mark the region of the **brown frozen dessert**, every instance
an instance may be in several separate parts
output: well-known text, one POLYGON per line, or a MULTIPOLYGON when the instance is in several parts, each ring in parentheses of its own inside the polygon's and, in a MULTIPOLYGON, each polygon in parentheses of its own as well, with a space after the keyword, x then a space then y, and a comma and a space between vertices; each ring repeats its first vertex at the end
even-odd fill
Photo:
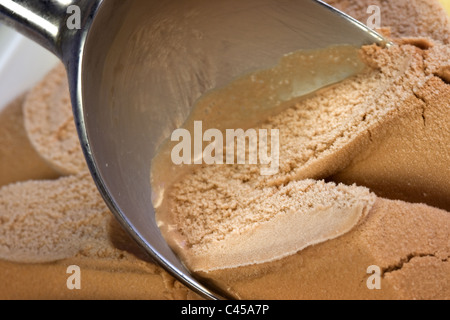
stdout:
MULTIPOLYGON (((225 285, 238 298, 259 299, 413 299, 449 299, 449 289, 448 275, 450 270, 448 235, 450 231, 448 212, 419 204, 410 204, 398 201, 378 199, 363 223, 342 237, 313 246, 279 261, 251 266, 214 271, 206 275, 215 279, 216 285, 225 285), (369 290, 366 284, 371 274, 366 271, 373 265, 380 267, 381 289, 369 290)), ((199 299, 195 295, 146 258, 145 254, 128 238, 112 217, 107 214, 98 195, 94 192, 87 194, 87 203, 94 204, 102 218, 95 219, 78 217, 69 222, 96 231, 65 247, 83 249, 75 255, 64 254, 67 258, 54 261, 55 257, 51 252, 52 246, 42 249, 40 260, 49 259, 46 263, 25 264, 0 260, 2 287, 0 291, 0 299, 199 299), (67 268, 72 265, 80 266, 82 273, 81 290, 67 290, 66 283, 68 277, 67 268)), ((75 181, 64 177, 63 180, 39 185, 50 191, 49 197, 55 196, 75 181)), ((68 202, 77 206, 68 212, 81 212, 82 207, 77 202, 76 195, 70 193, 64 197, 73 199, 68 202)), ((74 190, 83 186, 90 190, 94 188, 87 179, 76 183, 74 190)), ((64 222, 56 219, 43 224, 53 228, 64 222)), ((35 215, 42 220, 52 211, 40 211, 35 215)), ((29 248, 23 251, 35 255, 36 247, 28 242, 29 248)), ((30 196, 36 205, 39 194, 36 188, 32 188, 34 194, 30 196)), ((67 237, 80 236, 75 229, 67 230, 67 237)), ((59 214, 65 214, 69 209, 55 207, 59 214)), ((5 242, 2 242, 2 255, 5 251, 5 242)), ((38 218, 33 226, 39 228, 38 218)), ((59 231, 56 237, 60 238, 63 232, 59 231)))
POLYGON ((212 280, 219 287, 226 288, 232 294, 241 299, 450 299, 450 247, 449 243, 450 227, 450 213, 421 204, 411 204, 399 201, 386 200, 378 198, 364 222, 350 232, 336 239, 306 249, 279 261, 257 265, 215 271, 200 274, 212 280), (380 285, 379 289, 368 286, 374 271, 379 271, 380 285), (374 266, 380 269, 369 269, 374 266))
POLYGON ((385 126, 377 128, 371 132, 372 142, 354 158, 349 166, 332 177, 333 180, 345 183, 355 183, 366 186, 379 195, 385 197, 419 203, 427 203, 450 211, 450 168, 448 164, 450 157, 450 129, 448 125, 449 118, 450 94, 449 86, 439 77, 429 77, 421 88, 416 89, 413 96, 409 98, 403 116, 390 119, 385 126))
POLYGON ((76 174, 85 169, 85 161, 81 149, 78 137, 74 132, 76 131, 71 105, 67 75, 64 67, 61 63, 39 83, 35 86, 27 96, 24 105, 24 111, 25 127, 32 143, 35 148, 48 163, 58 172, 63 175, 76 174))
POLYGON ((31 143, 24 127, 23 114, 23 108, 24 96, 21 96, 4 108, 0 113, 0 186, 19 181, 24 181, 32 179, 49 179, 57 177, 57 173, 48 164, 33 147, 31 143))
MULTIPOLYGON (((360 53, 366 69, 359 74, 307 97, 263 122, 261 128, 280 128, 280 171, 274 176, 261 176, 258 166, 208 166, 185 173, 184 178, 167 190, 171 213, 168 221, 175 231, 174 246, 181 245, 180 253, 197 274, 237 298, 250 299, 450 299, 450 228, 448 167, 449 113, 448 56, 450 23, 437 1, 373 1, 382 8, 382 28, 397 38, 395 46, 389 49, 372 46, 365 46, 360 53), (372 280, 378 277, 381 288, 371 288, 372 280), (385 197, 409 201, 389 200, 385 197)), ((14 117, 11 123, 24 129, 39 157, 57 171, 60 177, 30 177, 16 178, 16 173, 9 173, 11 183, 0 188, 0 299, 194 299, 199 298, 156 265, 123 231, 105 205, 85 167, 73 122, 64 70, 60 65, 26 97, 24 117, 14 117), (67 287, 68 267, 78 265, 81 271, 81 290, 71 290, 67 287)), ((368 1, 329 1, 366 23, 368 1)), ((33 163, 22 160, 24 172, 33 172, 33 163)), ((4 167, 14 168, 14 158, 5 158, 4 167)))
MULTIPOLYGON (((408 178, 414 181, 415 188, 428 193, 428 197, 445 207, 450 196, 450 174, 447 164, 450 159, 449 150, 438 141, 450 141, 447 115, 449 87, 434 72, 447 67, 449 46, 430 42, 425 50, 415 46, 416 40, 410 43, 383 49, 375 45, 363 47, 361 57, 368 67, 366 71, 323 90, 270 118, 255 129, 279 129, 279 172, 273 175, 261 175, 259 167, 252 165, 206 165, 193 167, 191 172, 180 176, 157 165, 152 167, 158 175, 168 171, 179 180, 171 187, 165 178, 154 179, 154 186, 164 185, 162 205, 158 209, 159 220, 166 237, 177 239, 172 247, 189 261, 188 256, 198 258, 202 255, 194 249, 198 246, 229 247, 221 242, 227 237, 211 229, 225 230, 242 247, 246 242, 243 236, 248 232, 254 233, 261 229, 258 222, 267 221, 291 211, 307 211, 301 205, 309 202, 300 198, 302 187, 297 184, 304 179, 325 179, 347 167, 355 159, 379 144, 385 146, 379 137, 378 131, 389 131, 388 137, 414 137, 415 145, 397 143, 398 147, 390 145, 385 150, 384 157, 395 163, 388 168, 400 166, 394 178, 386 177, 383 181, 408 178), (415 138, 417 132, 423 125, 422 114, 435 114, 434 118, 428 118, 430 130, 415 138), (439 96, 441 100, 427 105, 419 97, 424 95, 428 97, 439 96), (405 148, 402 159, 395 159, 397 149, 405 148), (410 122, 413 114, 419 114, 421 123, 410 122), (404 126, 392 127, 392 121, 404 121, 404 126), (419 174, 424 171, 423 162, 427 162, 426 176, 419 174), (422 140, 426 147, 417 148, 422 140), (184 254, 185 249, 194 252, 184 254)), ((214 98, 216 106, 222 110, 227 106, 220 93, 215 93, 214 98)), ((174 167, 165 151, 159 163, 174 167)), ((407 193, 409 186, 399 184, 396 190, 414 196, 407 193)), ((277 234, 271 237, 265 236, 267 242, 276 241, 277 234)), ((251 86, 244 87, 252 93, 251 86)), ((295 220, 293 215, 286 222, 295 220)), ((251 260, 249 252, 244 253, 251 260)), ((213 254, 211 261, 217 261, 213 254)), ((284 255, 280 252, 272 256, 284 255)), ((375 177, 378 171, 372 170, 375 177)), ((313 199, 312 194, 305 198, 313 199)), ((225 259, 224 252, 219 253, 225 259)), ((213 115, 216 110, 209 110, 213 115)))
POLYGON ((195 298, 194 294, 175 281, 165 272, 151 261, 124 232, 109 211, 98 192, 89 174, 86 173, 50 181, 32 181, 13 184, 0 189, 0 281, 2 285, 0 289, 0 299, 172 299, 195 298), (82 290, 69 290, 66 284, 68 276, 67 270, 70 265, 80 266, 82 274, 82 290))
POLYGON ((1 235, 0 250, 0 258, 26 263, 55 261, 73 256, 80 252, 99 247, 103 242, 107 243, 106 233, 104 230, 108 224, 109 212, 99 196, 92 179, 88 174, 77 176, 71 176, 52 181, 31 181, 13 184, 3 187, 0 192, 1 235))
MULTIPOLYGON (((278 173, 268 176, 261 175, 259 168, 251 165, 209 165, 197 166, 177 178, 177 182, 165 187, 157 208, 158 220, 164 235, 174 249, 191 269, 238 297, 249 299, 253 295, 243 295, 241 290, 235 290, 229 278, 220 283, 216 274, 239 275, 248 271, 259 279, 260 275, 256 270, 263 269, 264 279, 268 272, 276 278, 268 269, 270 264, 284 265, 291 255, 311 245, 341 236, 358 224, 365 216, 364 211, 371 209, 373 202, 356 187, 344 191, 342 186, 322 185, 318 181, 302 180, 327 178, 344 169, 362 154, 384 142, 378 132, 389 131, 388 137, 415 137, 416 146, 400 143, 390 146, 384 155, 394 168, 398 166, 404 170, 390 173, 397 179, 405 179, 401 172, 414 181, 416 188, 426 192, 435 203, 446 207, 450 189, 447 163, 450 159, 449 150, 438 141, 450 141, 447 118, 450 88, 436 71, 447 69, 449 46, 423 39, 410 39, 390 48, 381 48, 375 45, 363 47, 361 57, 368 67, 364 72, 325 89, 268 119, 256 128, 280 129, 280 169, 278 173), (416 137, 417 129, 423 126, 422 116, 435 113, 429 120, 430 132, 423 133, 423 137, 416 137), (433 157, 435 161, 427 160, 426 177, 420 175, 422 162, 416 158, 423 159, 433 157), (395 159, 395 152, 405 147, 404 159, 395 159), (413 114, 418 114, 422 121, 418 124, 410 121, 413 114), (392 127, 392 121, 403 122, 403 126, 392 127), (421 142, 425 140, 426 148, 416 148, 421 142), (339 188, 344 194, 335 193, 339 188)), ((417 291, 405 286, 390 293, 388 289, 379 297, 412 298, 421 290, 422 297, 434 298, 435 290, 444 286, 438 297, 448 297, 450 288, 445 284, 448 278, 447 243, 450 236, 450 216, 443 210, 434 223, 441 221, 443 229, 438 248, 429 248, 429 253, 441 248, 446 252, 439 261, 438 275, 445 281, 417 291)), ((313 297, 288 288, 288 280, 283 287, 285 294, 277 296, 291 299, 313 297)), ((291 285, 302 269, 283 269, 283 275, 290 275, 291 285)), ((371 294, 365 295, 354 288, 347 291, 350 297, 375 297, 371 294)), ((218 92, 213 97, 219 107, 227 105, 218 92)), ((398 189, 412 198, 416 195, 408 192, 409 186, 398 184, 398 189)), ((153 166, 160 178, 164 170, 163 166, 153 166)), ((155 179, 154 185, 164 185, 165 180, 155 179)), ((267 289, 257 298, 268 298, 267 289)), ((170 159, 165 158, 157 163, 170 164, 170 159)))

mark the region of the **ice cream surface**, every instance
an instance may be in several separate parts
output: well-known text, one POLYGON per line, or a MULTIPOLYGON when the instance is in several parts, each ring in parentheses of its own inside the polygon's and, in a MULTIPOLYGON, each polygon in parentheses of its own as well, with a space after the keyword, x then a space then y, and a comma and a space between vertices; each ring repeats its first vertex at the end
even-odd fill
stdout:
POLYGON ((64 66, 60 64, 39 83, 31 91, 26 97, 23 108, 25 122, 25 127, 28 133, 31 143, 44 159, 58 172, 63 175, 76 174, 83 170, 86 170, 85 162, 78 139, 78 136, 73 134, 76 131, 71 108, 66 106, 71 106, 67 75, 64 66))
MULTIPOLYGON (((365 23, 370 15, 367 11, 369 4, 381 7, 381 25, 383 32, 396 38, 396 46, 388 50, 374 46, 366 47, 359 53, 366 68, 356 75, 297 101, 288 99, 262 123, 249 123, 242 127, 280 128, 280 171, 274 176, 261 176, 257 165, 206 166, 187 173, 170 188, 175 223, 187 232, 174 239, 188 239, 187 258, 194 251, 198 253, 189 263, 200 277, 241 299, 449 299, 450 295, 450 231, 448 195, 449 87, 448 69, 450 20, 437 1, 423 0, 406 1, 402 0, 376 1, 330 0, 332 4, 365 23), (368 290, 368 266, 376 266, 380 269, 381 290, 368 290), (227 235, 237 233, 248 247, 242 247, 227 235), (248 248, 252 259, 245 261, 238 255, 248 248), (309 233, 299 232, 299 226, 311 226, 309 233), (221 255, 221 245, 233 248, 221 255), (286 229, 285 218, 295 222, 286 229)), ((47 77, 26 97, 7 107, 0 115, 0 284, 0 299, 194 299, 198 297, 157 266, 125 233, 110 213, 86 171, 74 128, 64 70, 62 65, 47 77), (69 290, 66 285, 68 266, 79 265, 82 275, 82 290, 69 290)))
MULTIPOLYGON (((376 198, 365 188, 350 187, 319 181, 288 178, 282 182, 274 182, 278 177, 261 175, 261 165, 238 164, 188 165, 175 165, 172 158, 174 143, 168 140, 152 163, 152 182, 157 196, 154 202, 157 212, 157 221, 167 240, 192 270, 206 271, 272 261, 294 253, 308 246, 337 237, 350 230, 366 215, 376 198)), ((365 66, 358 56, 358 49, 346 46, 286 54, 275 67, 242 76, 223 88, 217 89, 198 101, 184 127, 194 136, 204 132, 195 132, 194 123, 200 121, 204 130, 227 130, 240 128, 273 129, 279 130, 281 153, 276 153, 282 171, 286 171, 286 166, 315 155, 312 148, 321 137, 307 141, 311 137, 319 135, 315 130, 319 125, 307 122, 325 110, 304 108, 301 115, 292 117, 291 106, 301 104, 305 96, 325 86, 334 84, 363 70, 365 66), (304 143, 310 146, 302 150, 304 143)), ((217 147, 215 153, 222 153, 224 163, 229 160, 227 154, 232 148, 234 157, 238 150, 227 141, 222 150, 217 147)), ((248 161, 251 147, 249 142, 242 152, 246 153, 248 161)), ((255 145, 261 146, 261 139, 256 138, 255 145)), ((325 94, 325 89, 313 96, 325 94)), ((192 164, 199 155, 193 155, 192 164)), ((212 145, 222 144, 215 140, 212 145)), ((274 146, 269 143, 272 154, 274 146)))
MULTIPOLYGON (((155 186, 164 185, 167 190, 161 205, 157 205, 159 223, 167 240, 193 270, 208 271, 272 261, 294 253, 308 246, 337 237, 349 231, 363 219, 375 200, 364 188, 338 186, 306 179, 324 179, 347 168, 354 158, 377 142, 379 128, 385 128, 391 119, 401 119, 413 112, 425 112, 420 94, 432 80, 447 87, 438 70, 446 70, 448 61, 448 46, 417 38, 389 48, 384 48, 374 45, 361 48, 360 56, 368 68, 352 77, 318 92, 261 121, 255 128, 276 129, 280 131, 279 173, 267 176, 262 175, 257 165, 195 165, 191 171, 180 175, 173 170, 154 165, 155 175, 176 178, 174 185, 153 179, 155 186)), ((418 174, 414 176, 416 184, 431 182, 439 188, 430 197, 444 203, 449 196, 441 194, 447 190, 448 170, 445 159, 450 159, 447 147, 431 146, 433 156, 443 158, 428 167, 429 176, 423 182, 418 174), (437 167, 436 174, 432 173, 431 167, 437 167)), ((201 120, 209 123, 209 116, 233 114, 227 107, 233 102, 240 105, 239 93, 234 94, 225 87, 223 99, 220 91, 214 94, 214 105, 207 99, 208 112, 192 112, 198 117, 189 121, 201 120)), ((437 103, 429 112, 444 113, 449 104, 444 100, 442 111, 437 103)), ((171 160, 163 150, 163 159, 157 159, 157 163, 171 166, 171 160)), ((254 96, 251 84, 244 82, 242 87, 248 96, 254 96)), ((258 81, 258 92, 269 93, 262 100, 270 100, 270 89, 261 88, 258 81)), ((432 136, 443 136, 442 141, 450 141, 444 130, 432 136)), ((405 164, 406 170, 416 170, 413 164, 405 164)), ((288 83, 295 82, 288 75, 284 75, 288 83)), ((255 77, 249 76, 250 83, 254 83, 255 77)), ((202 100, 196 108, 204 108, 202 100)), ((408 189, 398 185, 398 191, 408 189)))
POLYGON ((30 142, 24 124, 24 116, 22 107, 25 97, 23 94, 0 112, 0 186, 6 185, 10 183, 32 179, 49 179, 56 178, 58 174, 40 155, 34 148, 30 142))

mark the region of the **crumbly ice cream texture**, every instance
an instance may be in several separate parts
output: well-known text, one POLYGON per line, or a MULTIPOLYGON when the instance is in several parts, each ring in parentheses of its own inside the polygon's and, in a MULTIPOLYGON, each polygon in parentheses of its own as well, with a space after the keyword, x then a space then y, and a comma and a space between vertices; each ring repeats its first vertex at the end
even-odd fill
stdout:
POLYGON ((448 299, 450 292, 450 263, 449 212, 420 204, 414 204, 378 198, 367 218, 360 225, 350 232, 334 240, 309 247, 280 261, 232 269, 219 270, 200 274, 214 281, 218 286, 227 288, 229 293, 241 299, 419 299, 448 299), (367 272, 369 266, 376 266, 380 268, 381 290, 368 290, 367 283, 369 276, 367 272))
POLYGON ((173 191, 175 215, 173 225, 169 225, 169 229, 174 228, 176 232, 166 232, 166 237, 192 271, 208 271, 261 263, 276 260, 295 253, 311 245, 335 238, 349 231, 364 218, 375 201, 375 196, 365 188, 344 186, 312 180, 297 181, 278 187, 255 188, 250 184, 243 185, 229 176, 214 177, 206 174, 199 178, 188 178, 173 191))
POLYGON ((10 183, 32 179, 50 179, 58 177, 58 173, 50 167, 47 163, 33 147, 30 141, 24 126, 24 120, 22 105, 26 96, 22 95, 3 109, 0 113, 0 186, 6 185, 10 183))
MULTIPOLYGON (((100 196, 85 176, 79 175, 52 181, 18 183, 0 189, 2 212, 0 220, 1 244, 0 277, 2 298, 74 298, 177 299, 196 298, 193 294, 152 263, 122 231, 102 203, 100 196), (73 225, 76 229, 62 228, 66 235, 76 234, 79 227, 85 232, 71 245, 60 235, 53 236, 50 241, 38 249, 31 240, 19 245, 16 240, 23 234, 24 238, 45 242, 45 227, 66 225, 73 225), (75 292, 66 289, 67 267, 73 264, 81 266, 83 273, 83 290, 75 292), (77 196, 80 188, 94 191, 85 196, 95 214, 79 215, 84 207, 76 202, 84 197, 77 196), (71 193, 63 197, 72 207, 59 202, 61 190, 68 187, 68 183, 74 186, 71 193), (13 262, 6 256, 14 254, 21 259, 47 262, 27 264, 13 262), (58 261, 52 247, 68 250, 68 254, 62 253, 58 261), (45 195, 39 192, 39 188, 48 191, 45 195), (23 253, 31 254, 28 258, 23 253)), ((228 286, 237 297, 300 298, 359 298, 436 299, 449 297, 449 213, 423 205, 379 199, 365 219, 351 231, 336 239, 315 245, 277 261, 251 266, 221 270, 206 274, 219 284, 228 286), (365 285, 367 265, 379 265, 383 271, 383 290, 369 292, 365 285)), ((407 6, 408 14, 402 19, 384 19, 383 27, 391 26, 391 33, 397 36, 425 36, 445 42, 449 31, 448 19, 434 1, 384 1, 380 3, 382 10, 389 10, 398 17, 407 6), (433 10, 421 10, 429 3, 433 10), (396 35, 395 30, 405 30, 396 35)), ((433 109, 437 96, 449 91, 444 85, 446 70, 427 73, 430 82, 419 89, 429 101, 429 110, 433 109)), ((360 10, 356 1, 338 1, 336 5, 347 5, 348 13, 364 21, 367 6, 360 10)), ((61 174, 66 174, 74 168, 70 157, 65 157, 61 174)), ((407 126, 394 130, 397 135, 403 130, 406 136, 414 136, 414 128, 407 126)), ((65 152, 65 144, 57 144, 57 152, 65 152)), ((406 100, 398 103, 399 107, 409 104, 406 100)), ((436 124, 430 118, 427 124, 432 127, 436 124)), ((43 155, 52 164, 54 158, 43 155)), ((436 49, 428 52, 439 54, 440 49, 436 49)), ((437 151, 433 149, 425 152, 432 154, 437 151)), ((70 111, 65 118, 71 118, 70 111)), ((346 153, 344 144, 343 157, 346 153)))
POLYGON ((9 185, 1 189, 0 196, 0 235, 0 258, 26 263, 54 261, 71 257, 82 251, 86 251, 93 247, 100 248, 102 244, 108 242, 106 229, 109 223, 108 218, 110 214, 98 193, 91 177, 87 173, 79 176, 64 177, 54 181, 31 181, 9 185))
POLYGON ((0 189, 0 258, 1 280, 0 299, 67 299, 71 298, 94 299, 198 299, 196 295, 177 282, 149 259, 147 255, 137 246, 121 228, 106 206, 89 174, 81 174, 52 180, 20 182, 0 189), (72 292, 65 287, 67 278, 66 270, 71 265, 81 266, 83 273, 83 292, 72 292), (28 288, 25 290, 17 290, 17 288, 28 288))
MULTIPOLYGON (((353 158, 365 153, 368 145, 374 146, 379 128, 387 128, 391 119, 402 119, 418 112, 422 115, 427 107, 439 115, 426 136, 428 144, 426 149, 409 148, 411 154, 405 154, 401 164, 414 180, 416 189, 425 190, 443 206, 447 206, 450 174, 447 164, 450 157, 448 148, 439 144, 430 145, 431 141, 450 141, 447 124, 435 125, 447 120, 449 100, 444 95, 450 88, 438 74, 448 67, 450 54, 448 46, 424 40, 412 40, 388 49, 383 49, 375 45, 363 47, 361 57, 370 68, 366 71, 324 90, 265 121, 262 128, 280 130, 280 172, 273 176, 262 176, 258 167, 239 165, 210 165, 197 168, 184 176, 167 192, 168 204, 161 211, 164 235, 193 271, 206 271, 265 262, 291 254, 312 244, 331 239, 348 231, 365 215, 361 208, 371 209, 371 201, 355 188, 344 197, 335 193, 335 186, 317 187, 320 182, 303 179, 323 179, 348 167, 353 158), (420 99, 421 95, 437 96, 439 92, 435 87, 443 89, 439 102, 430 105, 420 99), (428 162, 426 178, 420 174, 422 163, 413 160, 416 155, 428 162), (282 230, 289 230, 284 237, 278 237, 282 230), (330 209, 330 213, 321 215, 325 209, 330 209), (355 207, 359 206, 359 215, 355 214, 355 207), (334 224, 334 228, 327 228, 327 223, 334 224), (432 162, 427 158, 431 156, 437 161, 432 162), (314 233, 308 234, 308 229, 314 229, 314 233), (427 184, 432 184, 434 188, 426 188, 427 184), (332 229, 341 233, 331 234, 332 229)), ((408 125, 401 128, 410 128, 409 135, 415 135, 415 128, 408 125)), ((401 136, 394 127, 388 136, 401 136)), ((426 139, 414 137, 418 142, 426 139)), ((424 127, 422 121, 418 128, 424 127)), ((406 190, 399 185, 399 190, 406 190)))
POLYGON ((76 174, 86 169, 85 162, 77 135, 73 135, 76 130, 72 112, 70 98, 67 75, 63 65, 59 64, 56 68, 43 79, 40 83, 36 85, 26 97, 23 108, 25 123, 25 127, 32 144, 39 153, 48 163, 55 170, 63 175, 67 175, 76 174))
MULTIPOLYGON (((313 246, 281 260, 263 264, 215 271, 206 275, 215 279, 216 285, 225 286, 237 298, 262 299, 448 299, 450 290, 448 276, 450 270, 449 255, 449 239, 450 225, 442 222, 448 221, 448 212, 420 204, 411 204, 399 201, 378 199, 368 216, 359 226, 342 237, 313 246), (368 276, 366 272, 369 265, 378 265, 382 272, 382 290, 367 290, 366 283, 368 276)), ((0 299, 198 299, 195 295, 146 258, 140 250, 123 232, 112 217, 105 225, 106 237, 110 241, 96 242, 100 247, 84 251, 66 259, 40 264, 21 264, 0 260, 2 287, 0 291, 0 299), (82 269, 83 274, 82 290, 66 290, 67 270, 69 265, 79 265, 82 269)))
POLYGON ((448 210, 450 210, 450 202, 448 182, 450 177, 450 169, 447 164, 450 156, 450 150, 448 146, 450 139, 450 130, 448 126, 448 119, 450 99, 449 85, 437 77, 430 77, 421 88, 415 89, 414 96, 408 99, 408 104, 405 104, 404 116, 390 119, 386 125, 371 132, 372 143, 355 157, 349 166, 332 177, 334 181, 350 184, 354 183, 368 187, 379 196, 419 203, 425 203, 448 210))

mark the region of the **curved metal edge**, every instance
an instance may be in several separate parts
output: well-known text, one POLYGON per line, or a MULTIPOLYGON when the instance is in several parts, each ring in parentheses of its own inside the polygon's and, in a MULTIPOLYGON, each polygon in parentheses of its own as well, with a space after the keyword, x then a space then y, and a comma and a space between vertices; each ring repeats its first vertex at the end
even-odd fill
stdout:
POLYGON ((372 36, 378 45, 382 46, 383 47, 389 47, 395 44, 384 37, 374 30, 365 25, 351 16, 347 14, 328 4, 321 0, 313 0, 316 2, 331 11, 341 16, 353 24, 360 29, 366 32, 372 36))
POLYGON ((48 50, 60 58, 61 56, 58 45, 59 34, 62 29, 62 25, 66 18, 66 11, 67 7, 71 2, 63 3, 59 1, 55 1, 48 3, 43 1, 29 0, 0 0, 0 21, 19 32, 48 50))
POLYGON ((71 97, 75 122, 83 152, 91 175, 107 206, 123 227, 128 233, 147 253, 157 263, 171 275, 187 287, 202 297, 209 300, 218 300, 233 299, 224 295, 215 294, 205 287, 196 279, 190 274, 188 277, 166 260, 161 258, 150 244, 144 240, 142 236, 136 232, 107 189, 103 180, 98 173, 98 166, 93 156, 85 122, 85 116, 83 108, 82 93, 82 75, 84 51, 94 19, 100 10, 102 6, 107 0, 91 1, 92 5, 89 9, 89 19, 85 20, 83 26, 76 35, 71 35, 70 41, 64 41, 62 59, 67 71, 69 79, 69 85, 71 89, 71 97))

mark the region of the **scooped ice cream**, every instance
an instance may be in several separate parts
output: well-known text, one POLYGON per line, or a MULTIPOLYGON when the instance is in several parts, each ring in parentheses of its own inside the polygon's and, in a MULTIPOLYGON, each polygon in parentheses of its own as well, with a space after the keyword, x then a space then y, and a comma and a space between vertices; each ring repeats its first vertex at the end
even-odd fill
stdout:
MULTIPOLYGON (((372 4, 381 6, 383 32, 389 32, 395 37, 426 37, 419 40, 402 39, 392 52, 371 46, 365 49, 366 61, 372 66, 359 76, 360 84, 352 78, 312 96, 285 110, 285 117, 273 115, 270 125, 289 128, 284 137, 293 137, 292 144, 280 144, 280 151, 288 161, 276 176, 262 177, 248 166, 229 171, 230 175, 224 174, 223 168, 202 170, 189 175, 171 191, 177 197, 178 211, 214 209, 216 218, 227 210, 244 212, 257 220, 255 213, 267 213, 274 225, 282 202, 296 209, 283 216, 313 217, 318 204, 334 218, 343 216, 350 223, 336 235, 325 233, 330 240, 304 247, 300 245, 283 257, 274 255, 278 250, 268 250, 272 259, 262 258, 267 262, 224 268, 212 268, 209 260, 197 273, 238 298, 257 299, 446 299, 450 298, 449 277, 449 212, 427 205, 382 199, 373 193, 395 199, 408 196, 408 201, 420 201, 444 208, 448 203, 447 155, 448 111, 448 72, 446 66, 450 28, 448 17, 436 1, 422 0, 329 1, 365 23, 368 17, 367 7, 372 4), (250 192, 257 196, 251 212, 241 203, 233 203, 226 197, 229 183, 238 187, 229 196, 248 201, 250 192), (381 290, 368 290, 368 266, 379 266, 381 290), (217 186, 204 180, 206 201, 203 205, 197 189, 192 187, 203 177, 210 177, 214 172, 219 174, 217 186), (218 210, 208 204, 220 202, 224 205, 218 210), (299 145, 299 138, 302 144, 293 153, 285 152, 299 145), (354 181, 371 188, 351 186, 354 181), (215 195, 221 195, 226 200, 214 199, 215 195), (268 208, 267 212, 260 210, 263 204, 268 208), (245 183, 255 188, 243 189, 245 183), (352 87, 355 94, 348 94, 352 87)), ((0 188, 0 299, 193 299, 199 298, 157 266, 124 232, 109 212, 85 170, 73 125, 67 87, 63 86, 64 72, 60 66, 35 91, 34 98, 27 97, 27 127, 21 115, 21 102, 0 117, 1 122, 9 135, 0 135, 0 166, 4 183, 13 183, 0 188), (82 273, 82 290, 69 290, 66 285, 70 265, 78 265, 82 273), (8 157, 8 149, 16 151, 17 157, 8 157)), ((238 219, 233 228, 243 228, 244 235, 259 222, 248 224, 238 219)), ((322 235, 327 231, 325 225, 312 221, 322 235)), ((313 243, 292 239, 295 245, 313 243)), ((208 230, 200 226, 192 235, 208 230)), ((223 267, 224 258, 212 262, 223 267)), ((226 237, 228 230, 219 228, 226 237)), ((294 225, 307 225, 303 220, 294 225)))
POLYGON ((64 175, 76 174, 83 170, 86 170, 85 162, 78 139, 78 136, 73 134, 76 130, 71 106, 67 75, 63 65, 59 64, 56 68, 43 79, 40 83, 35 86, 27 96, 23 105, 25 123, 25 127, 32 143, 35 148, 54 170, 64 175))
MULTIPOLYGON (((403 131, 393 137, 411 136, 423 127, 423 122, 413 128, 406 124, 407 132, 389 125, 393 121, 408 121, 412 114, 424 114, 425 104, 420 95, 425 95, 430 99, 440 93, 434 89, 441 87, 440 102, 426 104, 426 113, 440 115, 429 119, 430 130, 412 146, 399 143, 398 149, 406 148, 409 153, 399 162, 403 169, 391 179, 406 179, 401 172, 407 172, 406 177, 414 180, 416 189, 427 190, 428 198, 444 206, 449 199, 450 177, 447 164, 450 160, 449 150, 438 143, 433 145, 428 143, 426 149, 416 147, 424 141, 450 141, 446 127, 448 102, 445 98, 449 88, 437 71, 447 69, 449 46, 425 40, 411 40, 389 48, 381 48, 375 45, 367 46, 361 50, 361 58, 367 67, 363 72, 319 92, 272 116, 262 120, 257 129, 276 129, 280 131, 279 174, 264 176, 256 165, 196 165, 182 175, 156 164, 153 168, 159 178, 153 180, 154 186, 165 185, 165 193, 158 202, 157 215, 164 236, 189 267, 195 271, 211 271, 273 261, 293 254, 311 245, 338 237, 348 232, 363 219, 372 206, 375 198, 362 188, 338 186, 308 179, 323 179, 347 169, 353 160, 380 143, 380 130, 403 131), (414 158, 425 159, 431 156, 438 160, 428 164, 426 177, 417 173, 421 164, 414 158), (172 185, 160 179, 164 176, 178 180, 172 185)), ((213 94, 215 104, 211 104, 208 96, 208 113, 193 112, 198 118, 189 120, 207 120, 219 110, 224 115, 228 114, 229 96, 240 106, 239 93, 231 93, 225 88, 223 98, 220 91, 213 94)), ((175 167, 163 148, 162 157, 155 163, 175 167)), ((253 96, 252 85, 240 80, 247 95, 253 96)), ((398 185, 396 191, 403 192, 412 198, 414 194, 408 194, 409 185, 398 185)), ((262 90, 257 82, 258 93, 267 92, 270 96, 270 89, 262 90)), ((390 154, 390 161, 396 158, 390 154)), ((383 191, 388 195, 388 187, 383 191)))
POLYGON ((0 113, 0 186, 19 181, 25 181, 31 179, 49 179, 57 177, 58 173, 53 170, 34 148, 31 143, 26 131, 23 120, 24 118, 22 106, 25 98, 23 95, 4 108, 0 113))

